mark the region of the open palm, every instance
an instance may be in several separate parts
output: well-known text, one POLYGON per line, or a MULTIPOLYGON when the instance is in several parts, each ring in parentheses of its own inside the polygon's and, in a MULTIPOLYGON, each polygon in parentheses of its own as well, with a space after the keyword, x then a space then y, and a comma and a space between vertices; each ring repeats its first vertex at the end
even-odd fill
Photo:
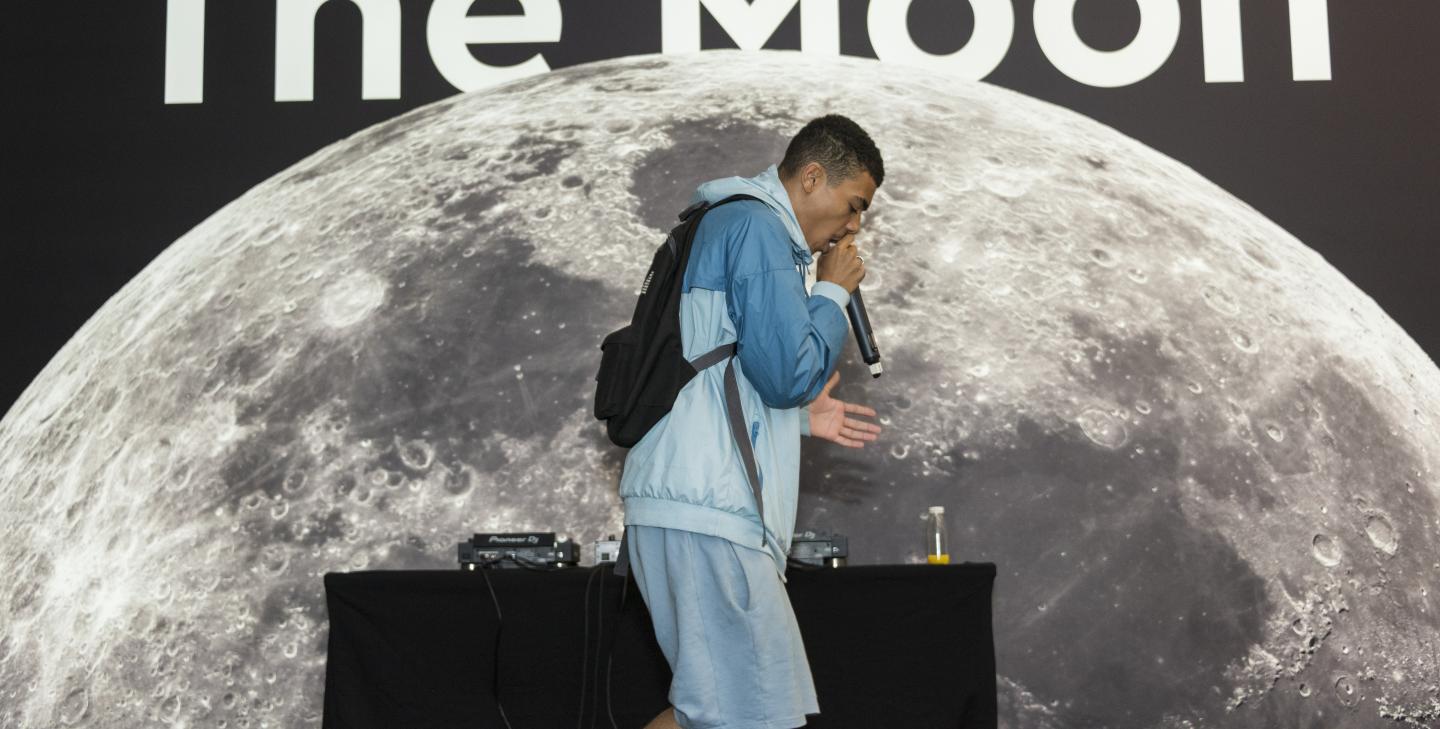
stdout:
POLYGON ((819 395, 809 405, 810 436, 826 439, 847 447, 862 448, 865 441, 875 441, 881 431, 881 426, 851 416, 876 416, 876 411, 869 407, 836 399, 830 396, 830 392, 839 380, 838 369, 831 376, 819 395))

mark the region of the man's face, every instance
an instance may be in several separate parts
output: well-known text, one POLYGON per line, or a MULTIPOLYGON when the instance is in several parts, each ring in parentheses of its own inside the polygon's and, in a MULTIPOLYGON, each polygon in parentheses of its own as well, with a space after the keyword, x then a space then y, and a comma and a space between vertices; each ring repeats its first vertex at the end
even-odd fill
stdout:
POLYGON ((867 210, 876 190, 874 180, 866 170, 832 187, 829 183, 824 168, 816 162, 810 162, 794 178, 785 185, 808 246, 812 252, 823 253, 831 244, 850 233, 859 233, 863 211, 867 210))

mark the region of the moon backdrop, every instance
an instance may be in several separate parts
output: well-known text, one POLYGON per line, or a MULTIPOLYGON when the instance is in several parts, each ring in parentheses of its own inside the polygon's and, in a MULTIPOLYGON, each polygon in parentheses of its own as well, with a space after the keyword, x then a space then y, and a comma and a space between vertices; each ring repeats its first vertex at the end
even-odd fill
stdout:
POLYGON ((859 238, 871 268, 865 286, 888 374, 872 382, 851 346, 836 394, 880 410, 884 434, 861 451, 805 440, 799 527, 849 534, 854 563, 919 561, 924 507, 946 505, 955 559, 997 563, 994 626, 1004 727, 1224 727, 1425 725, 1440 717, 1440 441, 1440 369, 1365 295, 1311 250, 1244 203, 1163 154, 1068 110, 992 86, 864 60, 739 51, 625 58, 570 68, 433 103, 332 144, 237 198, 170 246, 84 324, 0 422, 0 561, 10 573, 0 594, 0 727, 318 726, 327 632, 322 576, 326 571, 455 567, 454 544, 476 531, 554 529, 586 545, 621 526, 616 486, 623 457, 589 413, 601 337, 627 321, 649 257, 699 181, 762 171, 808 118, 838 111, 871 131, 889 170, 859 238))

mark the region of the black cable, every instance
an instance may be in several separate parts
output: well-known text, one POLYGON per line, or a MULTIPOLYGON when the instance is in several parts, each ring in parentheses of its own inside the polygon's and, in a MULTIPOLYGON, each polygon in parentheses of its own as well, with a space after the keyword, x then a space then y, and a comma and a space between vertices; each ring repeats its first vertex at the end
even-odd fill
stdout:
POLYGON ((591 571, 590 575, 587 579, 582 612, 584 623, 581 673, 582 679, 580 690, 580 708, 577 718, 576 729, 580 729, 583 725, 583 720, 585 705, 585 693, 588 676, 588 645, 589 624, 588 609, 590 592, 595 576, 600 573, 602 565, 596 565, 591 571))
POLYGON ((535 571, 554 571, 566 568, 546 563, 519 557, 513 554, 506 554, 494 558, 474 563, 469 571, 474 571, 489 568, 501 562, 511 562, 523 568, 535 571))
MULTIPOLYGON (((618 724, 615 719, 611 705, 611 679, 613 671, 613 654, 616 637, 612 637, 612 643, 607 660, 606 689, 606 700, 607 712, 613 729, 618 729, 618 724)), ((628 587, 631 579, 626 574, 622 589, 622 599, 615 618, 616 628, 614 633, 618 638, 618 628, 628 594, 628 587)))
POLYGON ((600 652, 603 645, 603 605, 605 584, 606 580, 603 573, 603 564, 598 568, 601 572, 600 588, 597 600, 597 616, 596 623, 597 629, 595 673, 596 710, 592 712, 592 720, 589 729, 594 729, 598 713, 598 694, 600 683, 599 677, 600 661, 600 652))
MULTIPOLYGON (((525 569, 536 571, 555 571, 563 568, 559 566, 522 558, 514 554, 506 554, 495 558, 476 563, 474 568, 482 573, 496 610, 497 624, 494 642, 492 682, 492 693, 495 697, 498 711, 507 729, 513 729, 504 711, 499 692, 499 651, 503 625, 503 618, 497 595, 486 573, 487 569, 503 561, 509 561, 525 569)), ((590 590, 596 575, 602 573, 604 564, 594 567, 587 581, 584 609, 584 654, 582 658, 582 682, 580 694, 581 702, 580 713, 577 719, 577 729, 583 724, 586 682, 589 674, 588 665, 588 605, 590 590)), ((595 686, 598 692, 599 680, 599 646, 597 645, 595 686)), ((598 623, 603 612, 603 603, 600 604, 601 615, 597 615, 597 630, 604 630, 598 623)), ((600 599, 603 600, 604 583, 602 578, 600 599)), ((597 644, 601 642, 604 633, 598 633, 597 644)))
POLYGON ((481 565, 480 571, 492 598, 497 618, 497 624, 494 641, 492 675, 492 693, 495 698, 498 710, 507 729, 513 729, 510 724, 504 711, 499 692, 499 679, 500 663, 498 658, 500 650, 500 643, 503 626, 503 617, 498 599, 487 573, 486 567, 500 560, 496 559, 481 565))
POLYGON ((498 559, 512 562, 523 568, 535 571, 555 571, 563 568, 546 563, 523 558, 513 554, 507 554, 498 559))

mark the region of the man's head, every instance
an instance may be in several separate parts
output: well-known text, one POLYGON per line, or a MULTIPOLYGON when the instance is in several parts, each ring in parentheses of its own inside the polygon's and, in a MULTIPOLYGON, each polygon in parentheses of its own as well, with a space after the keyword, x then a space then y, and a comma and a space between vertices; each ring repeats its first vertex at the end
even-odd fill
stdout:
POLYGON ((826 115, 810 121, 791 139, 778 171, 811 252, 821 252, 832 242, 860 229, 862 212, 868 208, 876 190, 884 179, 883 162, 879 151, 867 133, 853 121, 841 115, 826 115))

